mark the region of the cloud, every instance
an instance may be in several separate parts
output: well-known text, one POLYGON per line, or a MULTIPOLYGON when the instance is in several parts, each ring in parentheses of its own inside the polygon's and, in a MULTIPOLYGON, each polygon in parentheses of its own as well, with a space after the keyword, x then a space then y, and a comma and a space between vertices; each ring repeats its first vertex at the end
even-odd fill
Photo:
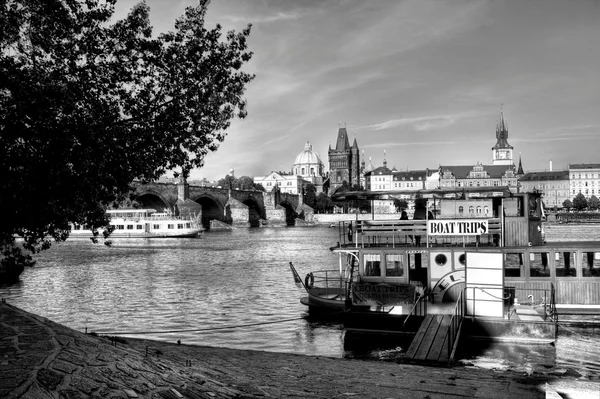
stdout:
POLYGON ((385 130, 397 127, 408 126, 417 131, 426 131, 450 126, 456 123, 457 120, 461 118, 460 116, 454 116, 443 115, 439 116, 427 116, 421 117, 403 118, 390 120, 376 124, 362 127, 361 128, 374 131, 385 130))
POLYGON ((513 141, 521 143, 532 142, 532 143, 553 141, 558 142, 570 142, 580 140, 600 140, 600 125, 582 125, 578 126, 566 126, 537 132, 531 137, 527 137, 524 135, 520 137, 516 137, 513 141))
POLYGON ((413 142, 395 142, 375 143, 363 145, 362 144, 361 148, 366 149, 375 149, 382 148, 384 149, 396 147, 406 147, 420 145, 441 145, 448 146, 452 145, 461 144, 457 141, 417 141, 413 142))
POLYGON ((240 22, 256 24, 261 23, 268 23, 280 21, 291 20, 296 20, 302 17, 304 13, 296 11, 280 11, 275 14, 262 16, 250 16, 246 15, 240 16, 228 15, 230 16, 225 17, 232 22, 236 23, 240 22))

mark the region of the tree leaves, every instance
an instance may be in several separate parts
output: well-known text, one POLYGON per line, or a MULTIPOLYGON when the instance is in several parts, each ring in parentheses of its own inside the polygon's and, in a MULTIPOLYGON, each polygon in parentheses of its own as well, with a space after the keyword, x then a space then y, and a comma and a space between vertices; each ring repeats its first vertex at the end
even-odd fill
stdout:
POLYGON ((114 9, 115 0, 27 0, 23 1, 5 0, 0 7, 0 160, 1 185, 0 205, 10 213, 0 226, 0 247, 13 260, 14 235, 24 236, 25 247, 34 252, 48 247, 47 236, 62 241, 68 234, 69 223, 74 222, 100 227, 108 223, 104 216, 106 205, 123 200, 133 179, 152 180, 171 169, 183 170, 185 176, 193 168, 202 167, 205 156, 223 141, 232 118, 246 116, 245 86, 255 77, 240 70, 253 54, 246 48, 251 26, 239 33, 231 32, 223 35, 219 26, 209 30, 204 27, 205 4, 187 8, 184 15, 177 20, 174 31, 152 38, 148 6, 144 3, 137 4, 126 18, 109 25, 114 9))

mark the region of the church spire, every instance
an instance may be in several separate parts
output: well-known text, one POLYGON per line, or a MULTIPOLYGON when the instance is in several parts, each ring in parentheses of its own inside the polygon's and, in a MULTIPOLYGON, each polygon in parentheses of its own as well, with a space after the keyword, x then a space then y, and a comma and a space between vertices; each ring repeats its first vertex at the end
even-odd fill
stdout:
POLYGON ((383 163, 383 167, 387 167, 386 152, 386 150, 384 150, 384 156, 383 163))
POLYGON ((517 175, 524 175, 524 173, 522 165, 521 152, 519 155, 519 164, 517 172, 517 175))

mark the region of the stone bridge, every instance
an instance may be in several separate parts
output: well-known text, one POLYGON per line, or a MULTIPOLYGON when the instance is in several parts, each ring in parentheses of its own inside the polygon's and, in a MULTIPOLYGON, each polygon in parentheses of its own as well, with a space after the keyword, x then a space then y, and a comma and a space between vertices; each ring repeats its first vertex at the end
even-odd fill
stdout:
POLYGON ((296 218, 300 215, 307 215, 311 217, 313 213, 312 208, 304 206, 301 195, 282 193, 278 190, 267 192, 255 190, 243 190, 191 185, 184 181, 176 183, 162 183, 156 182, 144 184, 138 182, 134 184, 134 190, 135 200, 145 208, 152 208, 159 211, 170 210, 180 215, 190 216, 201 219, 204 228, 210 229, 211 225, 216 226, 223 223, 227 225, 257 227, 262 224, 273 225, 294 225, 296 218))

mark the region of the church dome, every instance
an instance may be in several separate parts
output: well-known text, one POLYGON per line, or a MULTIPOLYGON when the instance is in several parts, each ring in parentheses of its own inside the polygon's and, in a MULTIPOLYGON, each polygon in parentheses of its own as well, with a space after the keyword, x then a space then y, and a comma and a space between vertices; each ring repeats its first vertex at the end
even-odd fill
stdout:
POLYGON ((321 176, 323 172, 324 165, 320 157, 317 153, 312 150, 312 145, 307 141, 303 151, 296 156, 295 162, 292 168, 293 174, 301 176, 321 176))

